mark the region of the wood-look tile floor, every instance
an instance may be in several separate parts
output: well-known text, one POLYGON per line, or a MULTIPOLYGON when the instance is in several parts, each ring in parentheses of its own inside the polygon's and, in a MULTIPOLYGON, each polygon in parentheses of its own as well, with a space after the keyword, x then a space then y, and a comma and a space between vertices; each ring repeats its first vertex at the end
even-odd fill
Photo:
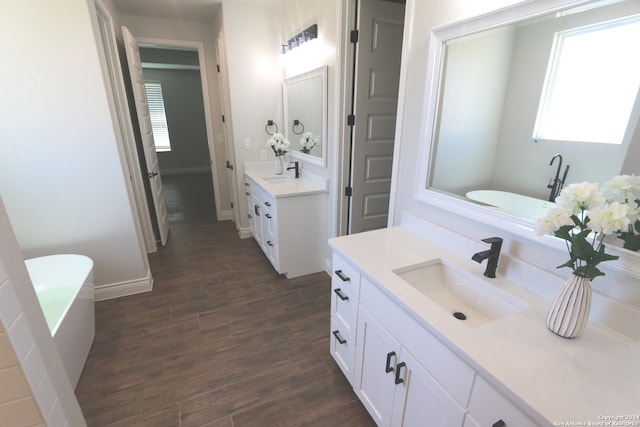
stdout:
POLYGON ((151 292, 96 303, 96 338, 75 393, 90 427, 117 426, 189 427, 196 426, 235 427, 252 426, 370 426, 374 424, 329 354, 330 278, 325 272, 288 280, 275 272, 253 239, 239 239, 232 221, 216 221, 210 176, 206 174, 163 177, 171 228, 168 245, 149 257, 155 284, 151 292))

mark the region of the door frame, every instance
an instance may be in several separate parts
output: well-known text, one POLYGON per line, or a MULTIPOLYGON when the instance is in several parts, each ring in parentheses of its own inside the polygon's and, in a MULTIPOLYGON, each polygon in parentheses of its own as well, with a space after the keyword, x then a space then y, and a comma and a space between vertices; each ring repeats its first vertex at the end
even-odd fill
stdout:
POLYGON ((202 90, 207 142, 207 146, 209 151, 211 172, 214 191, 214 197, 217 220, 228 219, 228 213, 225 214, 221 209, 219 182, 217 167, 217 161, 214 142, 214 129, 212 121, 211 104, 209 93, 209 86, 207 80, 208 76, 204 51, 204 42, 200 41, 194 41, 141 37, 134 36, 140 47, 151 47, 177 49, 194 49, 198 51, 199 71, 202 90))
MULTIPOLYGON (((104 6, 101 0, 94 0, 97 29, 100 34, 101 49, 98 49, 105 74, 105 83, 108 87, 107 94, 111 110, 118 147, 124 172, 129 178, 126 182, 139 240, 144 241, 146 253, 157 252, 157 245, 148 205, 135 139, 128 101, 123 78, 120 58, 118 53, 116 33, 113 18, 108 8, 104 6), (105 34, 106 40, 100 31, 102 19, 106 24, 105 29, 110 34, 105 34)), ((148 263, 146 255, 144 262, 148 263)), ((148 269, 148 265, 144 266, 148 269)))

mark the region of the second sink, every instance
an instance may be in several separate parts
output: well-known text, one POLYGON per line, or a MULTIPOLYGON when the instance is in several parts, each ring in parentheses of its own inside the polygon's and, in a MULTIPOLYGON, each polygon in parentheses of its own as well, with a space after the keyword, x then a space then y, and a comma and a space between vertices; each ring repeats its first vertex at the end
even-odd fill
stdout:
POLYGON ((469 326, 479 326, 490 322, 504 316, 521 310, 527 307, 526 303, 489 284, 483 279, 475 277, 461 269, 440 259, 435 259, 426 262, 392 270, 396 275, 430 299, 457 319, 469 326))

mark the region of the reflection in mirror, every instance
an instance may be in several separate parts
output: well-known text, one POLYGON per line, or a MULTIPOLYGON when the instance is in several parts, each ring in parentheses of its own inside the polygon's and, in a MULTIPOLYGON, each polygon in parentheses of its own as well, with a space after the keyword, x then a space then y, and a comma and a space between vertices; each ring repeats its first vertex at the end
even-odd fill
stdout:
MULTIPOLYGON (((575 140, 543 139, 534 133, 540 106, 546 106, 545 80, 555 72, 553 58, 558 49, 557 35, 569 30, 588 32, 593 28, 612 27, 627 17, 640 17, 640 0, 584 2, 589 6, 526 19, 503 15, 501 25, 486 25, 487 30, 479 31, 463 26, 458 30, 448 25, 439 38, 442 44, 435 48, 442 59, 438 86, 435 121, 430 129, 433 136, 427 178, 427 188, 453 197, 489 206, 527 221, 533 221, 546 211, 562 186, 575 182, 590 181, 602 184, 620 173, 637 174, 640 169, 640 158, 632 154, 640 143, 640 132, 636 130, 640 108, 637 79, 621 92, 631 95, 622 130, 623 136, 613 143, 584 142, 575 140)), ((602 55, 596 45, 588 46, 594 64, 636 57, 636 48, 629 48, 617 43, 605 45, 602 55), (614 55, 605 59, 604 53, 614 55)), ((587 99, 595 98, 594 88, 602 87, 609 91, 614 82, 622 79, 609 71, 607 75, 584 85, 583 92, 587 92, 587 99)), ((600 101, 607 102, 606 110, 613 110, 618 101, 600 101)), ((616 67, 621 70, 639 66, 640 60, 633 64, 616 67)), ((582 123, 595 121, 582 115, 582 123)), ((612 121, 600 116, 602 121, 612 121)))
POLYGON ((327 73, 326 66, 284 80, 283 90, 285 125, 285 135, 290 142, 290 152, 292 156, 300 158, 307 162, 326 166, 326 145, 327 73))

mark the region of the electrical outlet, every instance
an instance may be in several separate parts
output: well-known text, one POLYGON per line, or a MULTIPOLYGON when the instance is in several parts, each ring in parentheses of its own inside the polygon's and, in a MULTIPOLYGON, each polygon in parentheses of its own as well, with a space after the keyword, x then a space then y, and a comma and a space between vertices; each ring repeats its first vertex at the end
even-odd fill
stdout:
POLYGON ((261 149, 260 152, 260 159, 262 160, 266 160, 267 158, 267 150, 265 149, 261 149))
POLYGON ((251 139, 247 137, 248 138, 244 138, 243 143, 244 149, 247 150, 251 149, 251 139))

